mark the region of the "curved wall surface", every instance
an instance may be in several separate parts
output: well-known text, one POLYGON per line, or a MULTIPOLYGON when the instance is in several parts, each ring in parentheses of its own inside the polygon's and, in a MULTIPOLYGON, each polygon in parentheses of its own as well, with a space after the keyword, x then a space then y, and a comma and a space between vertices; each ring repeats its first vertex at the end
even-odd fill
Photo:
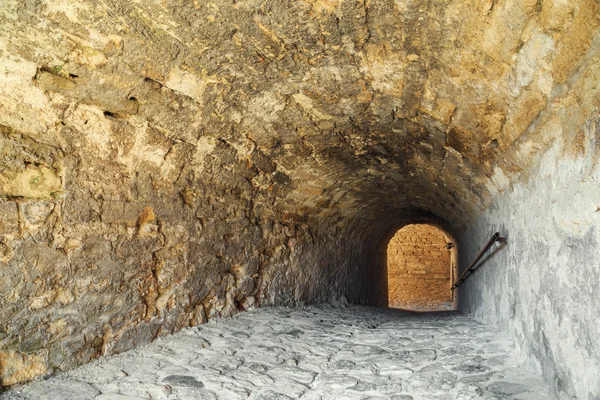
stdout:
POLYGON ((592 376, 598 376, 597 315, 598 258, 596 240, 598 223, 597 156, 600 65, 600 7, 596 0, 439 0, 240 0, 236 1, 10 0, 0 4, 0 372, 2 385, 10 385, 79 365, 101 355, 123 351, 179 329, 256 306, 348 301, 374 305, 387 305, 385 245, 400 226, 427 220, 443 225, 460 240, 463 265, 494 230, 508 231, 510 246, 495 255, 464 287, 462 310, 509 331, 545 372, 558 397, 594 398, 600 391, 592 376))

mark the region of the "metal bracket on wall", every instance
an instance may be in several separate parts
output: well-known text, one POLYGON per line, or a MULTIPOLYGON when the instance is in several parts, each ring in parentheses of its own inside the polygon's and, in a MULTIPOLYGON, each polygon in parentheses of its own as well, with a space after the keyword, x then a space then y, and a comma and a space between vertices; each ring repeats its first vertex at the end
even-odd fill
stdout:
POLYGON ((506 238, 501 236, 499 232, 495 232, 484 247, 477 256, 476 258, 469 266, 459 277, 457 281, 450 289, 453 290, 460 286, 460 285, 466 281, 466 279, 474 273, 474 267, 488 250, 492 247, 494 243, 499 242, 505 245, 506 241, 506 238))

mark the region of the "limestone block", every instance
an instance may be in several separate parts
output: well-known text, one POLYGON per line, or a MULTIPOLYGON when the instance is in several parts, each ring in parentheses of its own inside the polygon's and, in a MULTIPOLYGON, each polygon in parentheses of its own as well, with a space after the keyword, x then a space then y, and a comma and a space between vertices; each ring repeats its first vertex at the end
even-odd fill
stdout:
POLYGON ((43 166, 28 165, 24 170, 17 172, 0 174, 0 197, 42 199, 49 199, 54 197, 60 193, 62 186, 62 180, 60 174, 53 170, 43 166))
POLYGON ((19 221, 17 204, 13 202, 5 201, 0 201, 0 234, 4 235, 13 234, 17 234, 19 226, 19 221))
MULTIPOLYGON (((137 225, 138 221, 146 206, 144 204, 135 202, 111 201, 107 201, 103 203, 102 210, 102 221, 111 224, 115 223, 119 224, 122 223, 134 228, 137 225)), ((143 214, 150 215, 150 211, 143 214)))
POLYGON ((44 223, 53 210, 55 206, 54 202, 44 201, 35 201, 31 202, 28 202, 23 205, 23 215, 26 222, 31 225, 38 225, 44 223))
POLYGON ((2 367, 0 370, 0 384, 7 386, 20 382, 32 379, 47 373, 47 366, 46 355, 44 351, 38 354, 26 354, 11 350, 0 350, 0 364, 2 367))

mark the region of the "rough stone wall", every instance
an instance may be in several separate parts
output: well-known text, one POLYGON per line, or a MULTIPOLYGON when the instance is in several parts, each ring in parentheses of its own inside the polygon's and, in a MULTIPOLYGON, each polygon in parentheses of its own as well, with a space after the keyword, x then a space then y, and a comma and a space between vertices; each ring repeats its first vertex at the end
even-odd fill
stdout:
MULTIPOLYGON (((265 175, 249 160, 236 161, 234 150, 218 141, 200 169, 193 161, 199 147, 167 138, 146 126, 139 132, 120 132, 121 120, 100 113, 95 116, 106 123, 107 152, 103 154, 69 130, 63 130, 65 144, 47 145, 11 128, 1 128, 0 149, 2 160, 0 215, 1 252, 0 287, 0 375, 2 385, 9 385, 87 362, 95 357, 121 352, 165 334, 217 317, 226 316, 255 305, 292 305, 311 302, 345 301, 344 294, 357 303, 373 300, 349 289, 351 279, 360 274, 346 261, 362 259, 362 238, 345 238, 313 229, 303 216, 264 208, 265 204, 249 179, 265 175), (137 154, 130 149, 135 145, 145 148, 137 154), (120 158, 125 153, 129 161, 120 158)), ((271 182, 266 197, 278 191, 277 183, 271 182)))
POLYGON ((524 354, 530 356, 541 368, 549 385, 560 399, 597 399, 600 392, 600 343, 598 339, 600 332, 600 285, 600 212, 600 169, 598 165, 598 140, 600 136, 600 119, 595 118, 583 126, 580 132, 584 137, 580 151, 572 154, 573 142, 557 142, 540 160, 540 165, 528 184, 516 184, 506 193, 500 196, 488 212, 477 218, 461 236, 461 257, 465 263, 472 259, 493 232, 498 231, 507 236, 508 244, 502 249, 495 248, 493 254, 467 282, 460 292, 461 310, 483 322, 504 327, 515 336, 524 354))
POLYGON ((599 190, 600 89, 600 36, 598 32, 600 4, 590 2, 561 2, 543 1, 539 20, 544 27, 520 48, 515 89, 529 85, 529 95, 515 93, 516 103, 542 89, 545 76, 551 77, 543 106, 533 121, 526 126, 514 149, 532 165, 525 171, 512 171, 503 188, 486 211, 472 217, 459 235, 461 265, 463 269, 472 260, 493 232, 498 231, 507 236, 508 242, 504 248, 495 250, 476 273, 460 290, 460 309, 484 322, 499 325, 512 335, 520 345, 522 352, 541 368, 548 384, 558 399, 598 399, 600 391, 600 348, 598 340, 600 327, 597 316, 600 312, 598 285, 600 274, 599 235, 600 231, 599 190), (559 24, 566 29, 559 37, 549 33, 559 24), (547 56, 536 58, 538 53, 548 48, 547 56), (577 63, 576 69, 567 67, 568 63, 577 63))
MULTIPOLYGON (((349 291, 344 286, 352 270, 339 255, 347 250, 350 243, 339 241, 334 250, 305 224, 291 221, 252 217, 251 202, 227 195, 227 189, 221 188, 218 195, 210 196, 211 186, 205 181, 202 186, 190 185, 180 190, 202 190, 203 200, 194 199, 188 204, 174 192, 155 192, 148 176, 132 180, 127 190, 137 191, 133 200, 119 198, 91 200, 92 192, 80 189, 78 194, 86 200, 79 202, 67 199, 22 199, 2 201, 3 262, 0 281, 2 328, 0 362, 3 384, 8 385, 58 370, 70 368, 100 355, 117 353, 147 342, 155 337, 220 316, 227 316, 254 305, 293 304, 334 300, 349 291)), ((100 188, 112 182, 90 182, 100 188)), ((75 167, 69 171, 73 175, 80 173, 75 167)))
MULTIPOLYGON (((596 41, 578 75, 568 88, 558 94, 548 109, 531 128, 532 134, 544 136, 550 144, 549 150, 539 152, 534 158, 535 166, 498 196, 486 212, 472 219, 459 236, 461 264, 463 268, 472 260, 494 231, 498 231, 507 237, 507 245, 502 248, 495 247, 478 270, 461 288, 459 299, 462 311, 484 322, 501 326, 515 337, 523 352, 540 367, 550 387, 560 399, 598 399, 600 392, 600 319, 600 205, 600 115, 598 111, 600 72, 600 38, 596 35, 596 41)), ((530 146, 526 141, 520 147, 530 146)))
POLYGON ((388 306, 412 310, 427 311, 453 309, 453 298, 451 290, 451 260, 450 251, 447 247, 448 240, 440 230, 430 225, 422 224, 412 224, 400 229, 389 242, 387 253, 388 285, 388 306))
MULTIPOLYGON (((0 375, 6 385, 77 365, 101 354, 124 350, 185 326, 248 306, 336 300, 345 295, 349 300, 373 304, 387 302, 384 245, 399 227, 416 219, 445 220, 454 233, 472 227, 474 237, 485 209, 496 196, 504 196, 512 182, 528 183, 538 155, 565 141, 568 154, 580 154, 586 145, 581 133, 598 112, 600 6, 596 0, 413 0, 240 0, 236 1, 10 0, 0 2, 0 231, 0 375)), ((591 280, 568 284, 567 293, 588 293, 591 280)), ((592 330, 594 324, 583 311, 572 318, 592 330)), ((565 365, 569 377, 577 377, 584 363, 565 365)), ((548 343, 561 349, 557 335, 548 335, 548 343)), ((534 340, 523 340, 524 348, 537 349, 534 340)))

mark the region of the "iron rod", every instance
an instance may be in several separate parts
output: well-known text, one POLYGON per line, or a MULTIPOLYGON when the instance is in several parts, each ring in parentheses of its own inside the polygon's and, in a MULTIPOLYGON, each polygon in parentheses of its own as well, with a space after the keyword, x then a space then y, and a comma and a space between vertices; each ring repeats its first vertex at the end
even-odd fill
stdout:
POLYGON ((503 237, 501 237, 499 232, 495 232, 477 256, 476 258, 469 266, 459 277, 457 281, 451 288, 451 291, 455 289, 465 282, 468 277, 474 272, 473 269, 474 267, 488 250, 492 247, 494 243, 498 242, 505 243, 506 239, 503 237))

